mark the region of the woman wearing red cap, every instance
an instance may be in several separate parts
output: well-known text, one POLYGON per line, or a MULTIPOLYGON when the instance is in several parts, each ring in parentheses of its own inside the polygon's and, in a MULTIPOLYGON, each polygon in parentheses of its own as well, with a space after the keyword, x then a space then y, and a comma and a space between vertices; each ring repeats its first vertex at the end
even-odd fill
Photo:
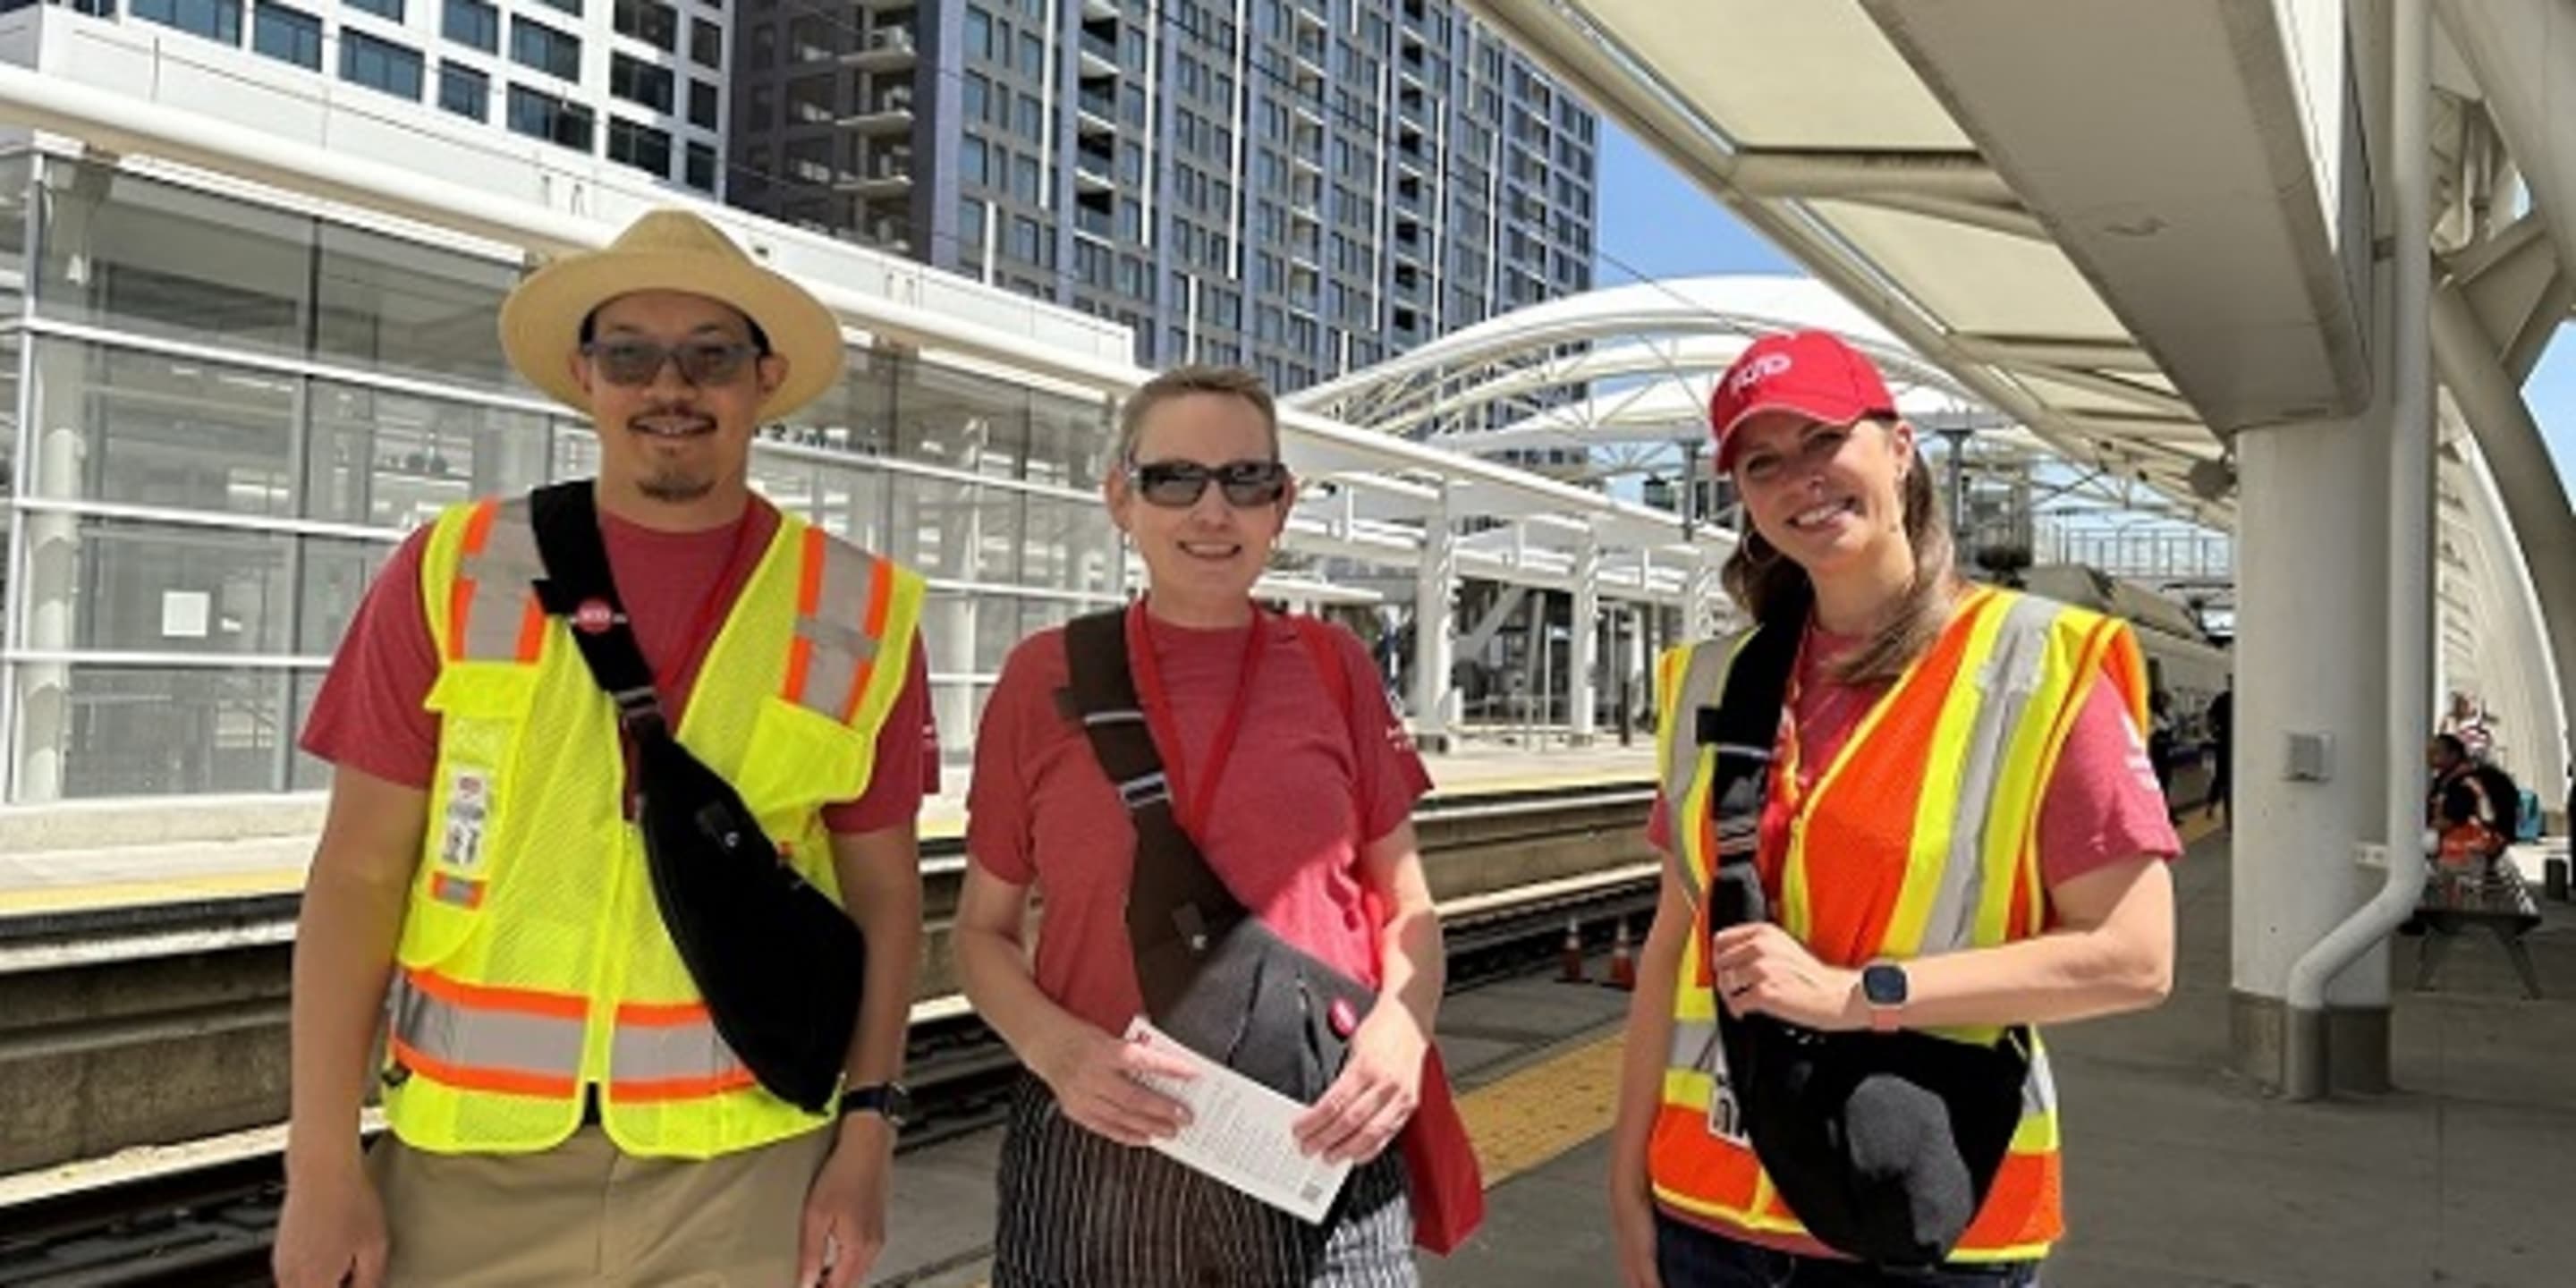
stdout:
POLYGON ((1833 1284, 2029 1285, 2062 1227, 2056 1093, 2034 1026, 2154 1006, 2171 986, 2172 888, 2166 862, 2180 851, 2140 739, 2148 688, 2135 642, 2121 622, 1962 580, 1916 437, 1869 361, 1830 333, 1766 336, 1724 373, 1711 401, 1718 467, 1741 492, 1749 525, 1725 581, 1753 629, 1667 653, 1660 672, 1662 786, 1649 834, 1670 857, 1631 1012, 1610 1182, 1623 1276, 1629 1288, 1833 1284))

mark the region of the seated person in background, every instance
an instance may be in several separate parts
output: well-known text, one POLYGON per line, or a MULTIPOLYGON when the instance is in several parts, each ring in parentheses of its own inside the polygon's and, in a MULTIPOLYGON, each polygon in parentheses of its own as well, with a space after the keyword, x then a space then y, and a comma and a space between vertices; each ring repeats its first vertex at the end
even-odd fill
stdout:
POLYGON ((2519 806, 2518 791, 2503 770, 2471 761, 2461 738, 2448 732, 2434 737, 2426 755, 2434 776, 2428 806, 2428 820, 2439 836, 2438 857, 2443 871, 2459 875, 2482 875, 2493 860, 2503 852, 2513 833, 2519 806))

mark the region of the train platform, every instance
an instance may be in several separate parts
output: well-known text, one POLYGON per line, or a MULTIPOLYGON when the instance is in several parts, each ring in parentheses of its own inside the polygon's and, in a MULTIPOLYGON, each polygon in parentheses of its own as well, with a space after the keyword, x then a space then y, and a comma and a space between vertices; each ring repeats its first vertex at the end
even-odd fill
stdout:
MULTIPOLYGON (((310 796, 148 802, 84 802, 0 811, 0 923, 14 918, 73 917, 147 907, 290 895, 300 890, 322 820, 323 798, 310 796)), ((1514 795, 1619 782, 1650 782, 1653 743, 1646 737, 1625 748, 1613 741, 1582 747, 1478 742, 1426 758, 1439 795, 1450 799, 1514 795)), ((953 844, 963 831, 967 767, 952 764, 943 770, 942 790, 925 807, 921 826, 926 844, 953 844)))

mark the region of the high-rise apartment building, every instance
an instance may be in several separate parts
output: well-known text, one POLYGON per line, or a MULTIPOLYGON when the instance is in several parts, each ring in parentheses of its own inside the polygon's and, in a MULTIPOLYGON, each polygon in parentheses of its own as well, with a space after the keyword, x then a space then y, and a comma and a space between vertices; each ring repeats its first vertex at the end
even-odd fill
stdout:
POLYGON ((871 0, 828 5, 798 0, 737 0, 728 199, 768 215, 892 249, 1132 326, 1140 362, 1239 361, 1291 390, 1513 307, 1589 288, 1593 258, 1597 124, 1592 113, 1487 30, 1441 0, 871 0))

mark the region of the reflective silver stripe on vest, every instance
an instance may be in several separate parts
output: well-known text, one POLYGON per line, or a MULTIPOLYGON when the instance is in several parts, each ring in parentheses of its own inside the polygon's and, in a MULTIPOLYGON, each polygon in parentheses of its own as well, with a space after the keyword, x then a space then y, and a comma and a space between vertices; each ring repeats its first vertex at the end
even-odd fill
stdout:
POLYGON ((747 1075, 746 1067, 724 1042, 710 1020, 673 1025, 644 1025, 621 1023, 614 1032, 609 1073, 612 1085, 630 1082, 711 1079, 731 1080, 747 1075))
POLYGON ((1966 748, 1949 849, 1918 951, 1933 954, 1972 948, 1985 876, 1984 845, 2000 769, 2007 758, 2008 746, 2038 686, 2058 605, 2035 596, 2015 596, 1985 663, 1974 678, 1980 699, 1966 748))
POLYGON ((1692 787, 1700 763, 1697 712, 1704 707, 1715 707, 1721 700, 1729 662, 1749 635, 1749 631, 1713 640, 1703 641, 1693 646, 1665 719, 1673 721, 1672 760, 1663 767, 1663 784, 1666 801, 1676 809, 1692 787))
POLYGON ((1673 1023, 1672 1037, 1667 1056, 1667 1067, 1678 1069, 1692 1069, 1714 1074, 1723 1066, 1723 1052, 1717 1024, 1706 1021, 1692 1021, 1676 1019, 1673 1023))
POLYGON ((812 647, 799 704, 837 723, 851 707, 863 670, 877 658, 880 642, 865 631, 873 583, 880 572, 877 558, 827 535, 820 543, 823 559, 819 591, 813 614, 799 616, 794 632, 812 647))
POLYGON ((426 1057, 457 1068, 561 1078, 574 1078, 580 1071, 585 1026, 582 1019, 459 1006, 429 995, 398 971, 389 996, 390 1032, 406 1045, 426 1057))
POLYGON ((497 504, 481 551, 463 554, 458 576, 471 579, 473 587, 466 611, 461 656, 463 660, 517 662, 522 623, 532 593, 531 584, 543 571, 525 496, 497 504))

